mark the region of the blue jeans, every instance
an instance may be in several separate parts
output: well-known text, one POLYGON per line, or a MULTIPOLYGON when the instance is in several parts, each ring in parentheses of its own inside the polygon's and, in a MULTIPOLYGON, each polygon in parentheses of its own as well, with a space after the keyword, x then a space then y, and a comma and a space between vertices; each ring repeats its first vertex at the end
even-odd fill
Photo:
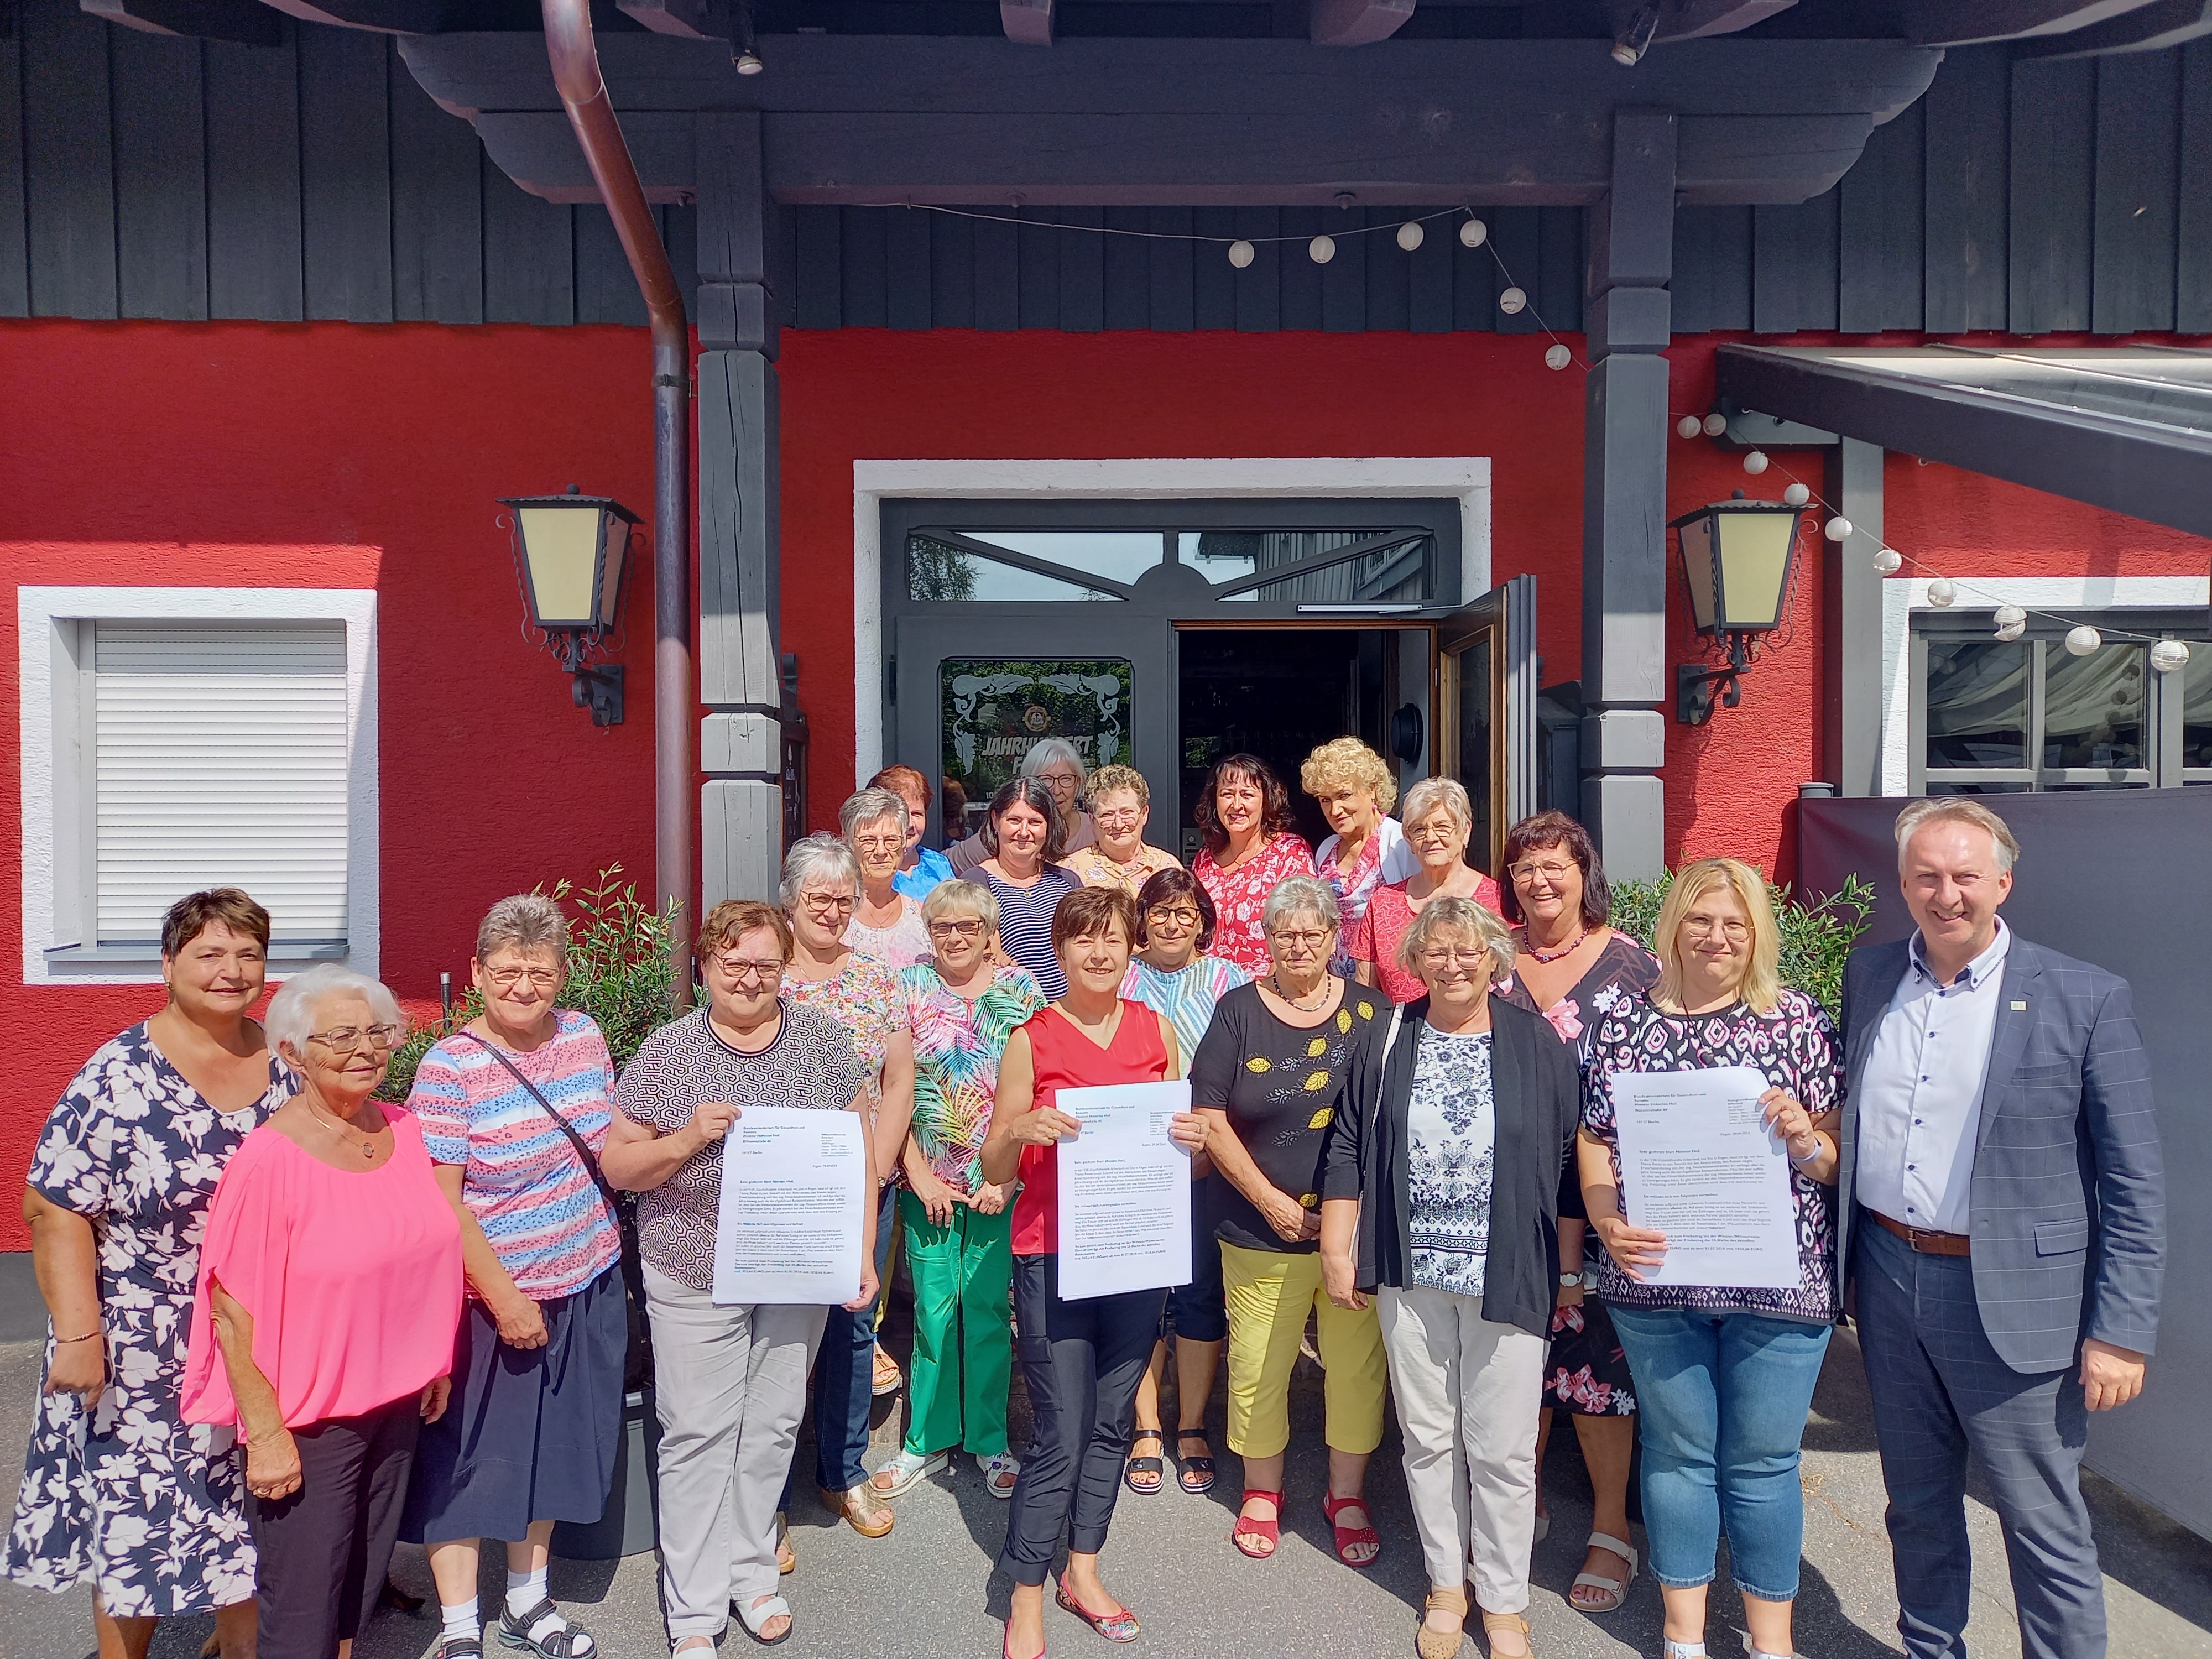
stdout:
POLYGON ((1739 1589, 1762 1601, 1791 1601, 1798 1589, 1803 1513, 1798 1472, 1800 1443, 1832 1328, 1749 1314, 1646 1310, 1608 1305, 1632 1374, 1639 1408, 1643 1496, 1650 1571, 1666 1588, 1689 1589, 1711 1583, 1723 1522, 1729 1538, 1733 1580, 1739 1589))
MULTIPOLYGON (((863 1459, 869 1447, 877 1311, 889 1289, 882 1284, 894 1236, 896 1187, 885 1185, 880 1192, 873 1260, 879 1283, 878 1297, 862 1310, 830 1308, 816 1357, 812 1389, 817 1450, 817 1480, 818 1490, 845 1492, 868 1479, 863 1459)), ((789 1510, 793 1481, 787 1475, 780 1509, 789 1510)))

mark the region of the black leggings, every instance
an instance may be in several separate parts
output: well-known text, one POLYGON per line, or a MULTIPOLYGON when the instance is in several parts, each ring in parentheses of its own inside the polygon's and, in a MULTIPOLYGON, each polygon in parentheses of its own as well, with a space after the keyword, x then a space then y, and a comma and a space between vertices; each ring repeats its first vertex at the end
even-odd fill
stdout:
POLYGON ((411 1394, 359 1415, 302 1425, 292 1430, 301 1465, 301 1486, 289 1497, 271 1503, 248 1496, 246 1517, 258 1554, 258 1650, 263 1659, 334 1659, 340 1641, 355 1638, 375 1607, 388 1570, 421 1423, 418 1395, 411 1394))
POLYGON ((1018 1328, 1018 1353, 1034 1417, 1034 1433, 1011 1500, 1008 1531, 999 1564, 1018 1584, 1042 1585, 1064 1536, 1072 1553, 1097 1553, 1105 1540, 1120 1486, 1136 1390, 1159 1330, 1165 1291, 1152 1290, 1068 1302, 1058 1297, 1056 1255, 1015 1257, 1012 1296, 1018 1328))

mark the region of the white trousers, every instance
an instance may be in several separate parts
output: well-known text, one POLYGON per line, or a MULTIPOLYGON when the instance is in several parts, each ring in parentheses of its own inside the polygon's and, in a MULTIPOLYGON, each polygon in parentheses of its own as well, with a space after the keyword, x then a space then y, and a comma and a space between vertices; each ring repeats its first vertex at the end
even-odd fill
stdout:
POLYGON ((1407 1482, 1431 1587, 1452 1587, 1471 1581, 1480 1607, 1492 1613, 1520 1613, 1529 1604, 1528 1572, 1534 1541, 1536 1445, 1547 1341, 1512 1326, 1486 1322, 1478 1299, 1422 1287, 1384 1289, 1377 1292, 1378 1310, 1403 1442, 1407 1482))
POLYGON ((823 1329, 827 1309, 817 1306, 724 1306, 646 1266, 644 1271, 655 1364, 656 1406, 662 1432, 658 1451, 659 1535, 665 1603, 672 1644, 694 1634, 717 1637, 725 1630, 732 1600, 746 1603, 777 1590, 775 1517, 805 1404, 811 1357, 823 1329))

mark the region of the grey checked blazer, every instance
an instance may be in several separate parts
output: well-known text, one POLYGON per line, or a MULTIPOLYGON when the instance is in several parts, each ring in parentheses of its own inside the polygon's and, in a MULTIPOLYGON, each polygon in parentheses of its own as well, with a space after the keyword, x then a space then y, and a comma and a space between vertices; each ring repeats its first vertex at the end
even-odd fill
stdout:
MULTIPOLYGON (((2013 1370, 2028 1375, 2069 1367, 2084 1335, 2147 1354, 2154 1349, 2164 1261, 2163 1172, 2148 1072, 2125 980, 2014 936, 2004 964, 1997 1017, 1983 1091, 1971 1189, 1972 1260, 1978 1310, 1991 1346, 2013 1370)), ((1909 966, 1907 941, 1860 948, 1847 963, 1843 997, 1846 1086, 1838 1177, 1839 1259, 1849 1271, 1857 1099, 1875 1030, 1909 966)))

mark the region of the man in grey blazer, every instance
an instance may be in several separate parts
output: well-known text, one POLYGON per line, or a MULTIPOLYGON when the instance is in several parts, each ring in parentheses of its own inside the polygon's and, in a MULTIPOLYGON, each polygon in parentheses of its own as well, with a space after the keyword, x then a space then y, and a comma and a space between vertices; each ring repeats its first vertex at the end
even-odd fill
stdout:
POLYGON ((1838 1173, 1839 1255, 1855 1278, 1856 1311, 1887 1493, 1901 1633, 1910 1659, 1960 1659, 1968 1612, 1970 1560, 1963 1510, 1968 1453, 1985 1469, 2002 1521, 2025 1659, 2097 1659, 2107 1644, 2100 1572, 2078 1478, 2088 1412, 2120 1407, 2138 1394, 2154 1343, 2163 1267, 2163 1179, 2149 1079, 2125 981, 2017 937, 1999 920, 2019 846, 2002 818, 1968 797, 1916 800, 1897 819, 1900 886, 1918 930, 1910 940, 1857 950, 1847 965, 1843 1000, 1847 1089, 1838 1173))

